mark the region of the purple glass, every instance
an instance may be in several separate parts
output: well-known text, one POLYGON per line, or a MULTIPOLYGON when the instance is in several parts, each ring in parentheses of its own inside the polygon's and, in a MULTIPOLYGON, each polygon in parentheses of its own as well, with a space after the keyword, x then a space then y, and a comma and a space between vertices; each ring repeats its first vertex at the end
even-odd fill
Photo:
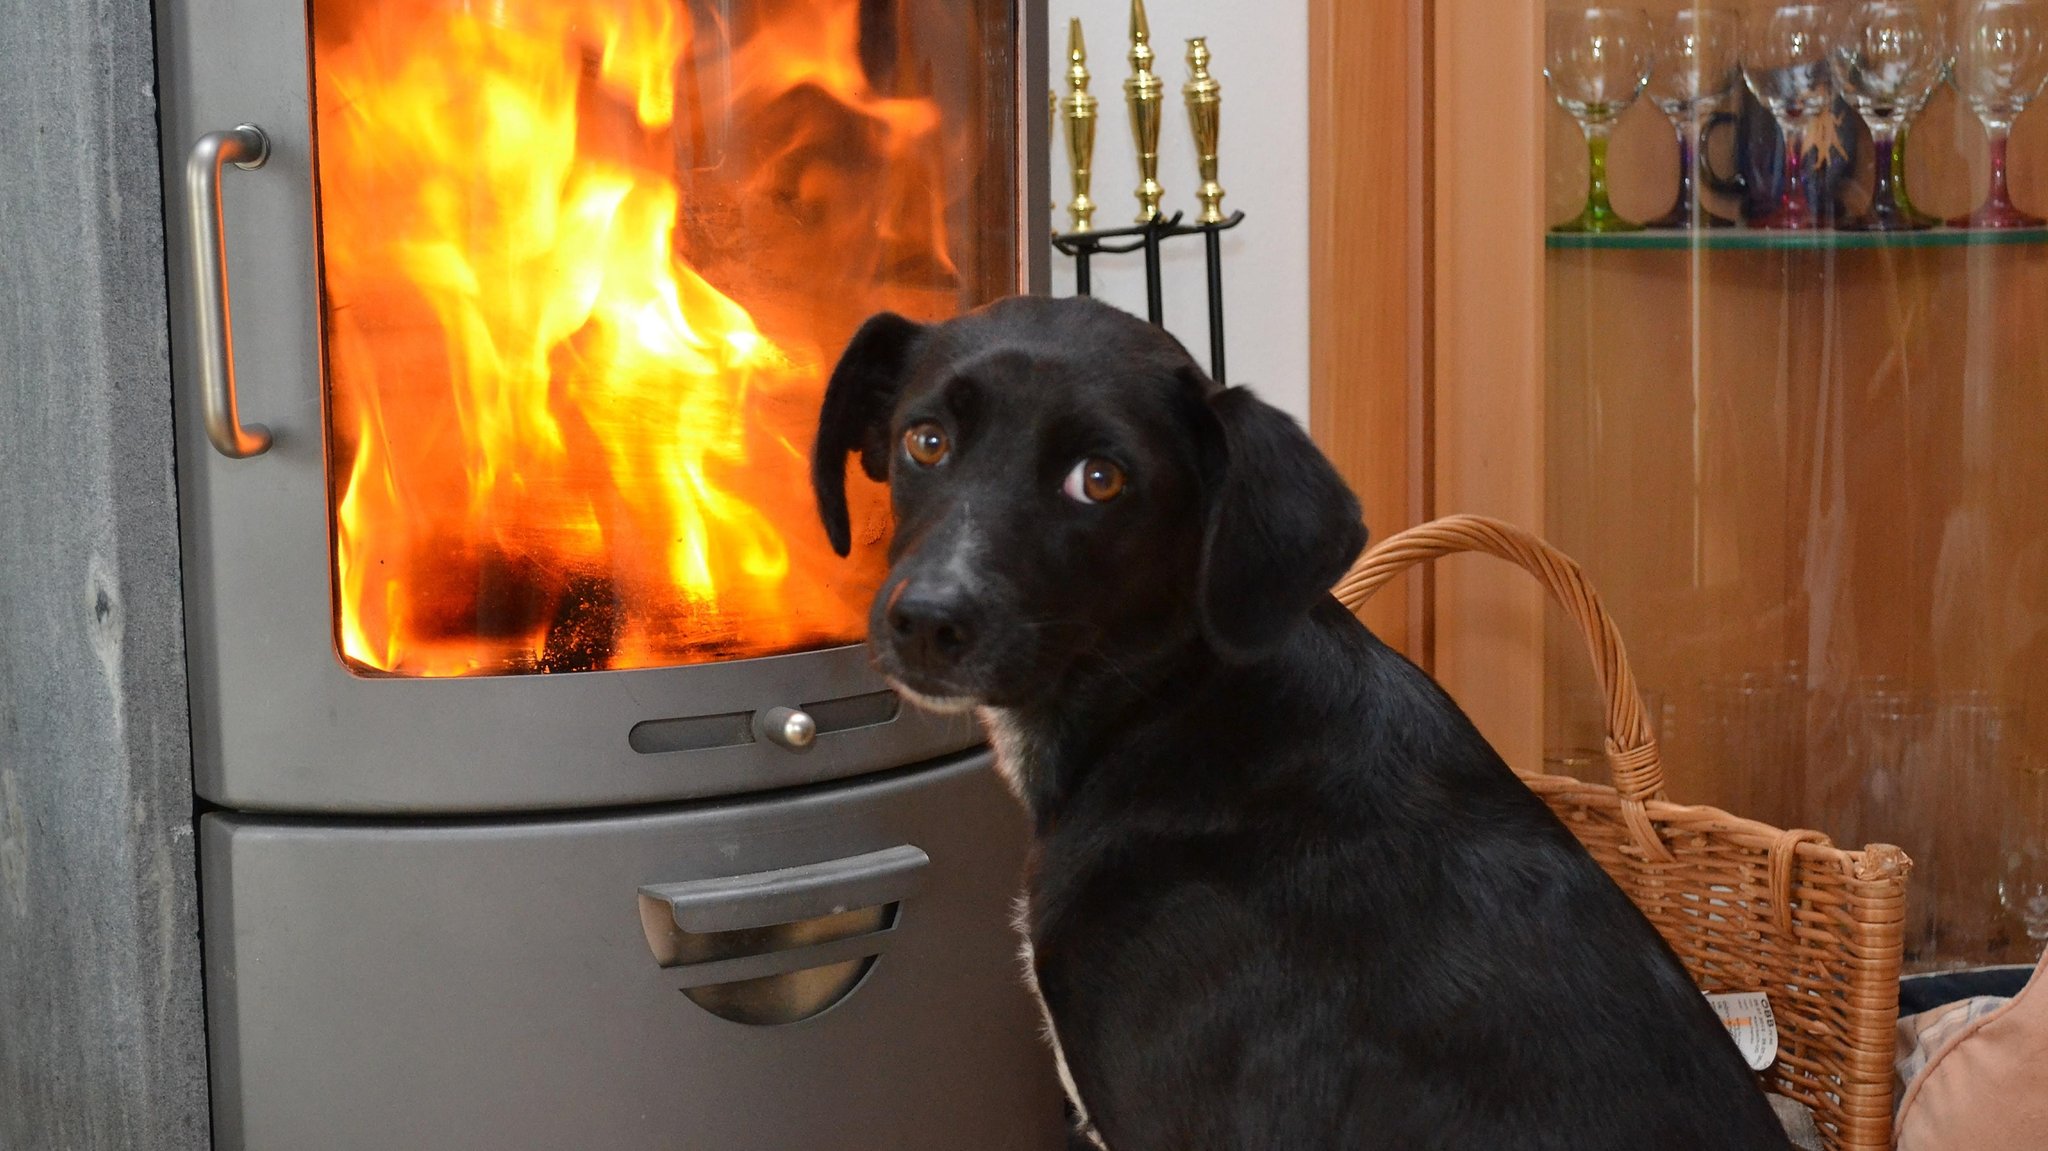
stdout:
POLYGON ((1697 195, 1701 133, 1704 120, 1725 105, 1736 83, 1740 28, 1739 18, 1734 11, 1709 8, 1689 8, 1673 13, 1658 30, 1653 46, 1653 65, 1647 91, 1652 101, 1670 119, 1678 135, 1679 185, 1676 203, 1668 213, 1646 223, 1651 228, 1677 229, 1732 226, 1737 222, 1707 210, 1697 195))
POLYGON ((1903 202, 1899 192, 1898 142, 1910 115, 1924 105, 1949 61, 1945 19, 1938 9, 1930 11, 1914 0, 1853 0, 1836 8, 1829 31, 1830 61, 1835 88, 1868 125, 1875 149, 1875 180, 1870 207, 1862 215, 1839 223, 1841 229, 1855 231, 1918 230, 1930 224, 1903 202))

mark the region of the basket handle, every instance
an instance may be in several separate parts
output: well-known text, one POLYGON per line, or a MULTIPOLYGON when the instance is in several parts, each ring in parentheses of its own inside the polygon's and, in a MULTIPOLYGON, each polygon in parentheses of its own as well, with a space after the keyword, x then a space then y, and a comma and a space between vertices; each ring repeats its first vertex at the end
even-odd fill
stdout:
POLYGON ((1415 564, 1458 552, 1480 552, 1515 563, 1538 579, 1579 628, 1587 644, 1606 704, 1605 750, 1623 806, 1623 814, 1639 846, 1655 860, 1672 858, 1649 820, 1645 803, 1664 798, 1665 779, 1661 760, 1619 632, 1578 563, 1535 536, 1503 521, 1472 515, 1453 515, 1403 531, 1371 548, 1335 586, 1334 595, 1355 613, 1376 590, 1415 564))

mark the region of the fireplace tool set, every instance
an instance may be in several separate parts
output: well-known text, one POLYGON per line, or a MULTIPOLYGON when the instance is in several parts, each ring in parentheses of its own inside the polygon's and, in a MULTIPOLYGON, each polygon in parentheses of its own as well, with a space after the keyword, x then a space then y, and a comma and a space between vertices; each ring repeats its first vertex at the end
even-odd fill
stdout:
POLYGON ((1220 383, 1226 382, 1221 235, 1244 220, 1241 210, 1224 216, 1221 206, 1225 191, 1217 181, 1221 86, 1209 73, 1210 51, 1203 36, 1188 39, 1187 61, 1190 75, 1182 90, 1198 158, 1200 212, 1194 224, 1183 224, 1183 213, 1163 214, 1160 204, 1164 192, 1156 176, 1164 85, 1153 69, 1154 54, 1143 0, 1133 0, 1130 17, 1130 75, 1123 84, 1138 156, 1140 179, 1135 195, 1141 208, 1132 226, 1097 231, 1092 222, 1097 206, 1090 194, 1098 99, 1088 91, 1090 80, 1081 21, 1070 21, 1066 100, 1053 99, 1054 111, 1063 120, 1074 196, 1067 209, 1072 221, 1071 231, 1053 236, 1054 247, 1075 260, 1077 295, 1092 295, 1092 261, 1097 255, 1144 254, 1148 320, 1163 327, 1160 244, 1174 237, 1200 235, 1205 240, 1209 318, 1211 375, 1220 383))

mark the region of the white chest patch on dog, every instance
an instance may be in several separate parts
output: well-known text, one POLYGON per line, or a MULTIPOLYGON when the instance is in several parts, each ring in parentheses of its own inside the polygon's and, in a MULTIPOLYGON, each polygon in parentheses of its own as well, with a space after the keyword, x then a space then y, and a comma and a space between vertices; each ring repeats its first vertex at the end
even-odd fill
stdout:
POLYGON ((994 751, 996 770, 1018 799, 1029 807, 1026 783, 1029 777, 1032 751, 1028 737, 1006 709, 983 706, 977 709, 994 751))
POLYGON ((1067 1061, 1052 1016, 1041 992, 1036 973, 1034 948, 1031 940, 1028 896, 1019 895, 1013 909, 1013 922, 1020 937, 1020 956, 1025 984, 1040 1007, 1044 1036, 1052 1050, 1060 1083, 1074 1111, 1077 1133, 1101 1151, 1108 1151, 1106 1144, 1097 1130, 1081 1097, 1067 1061))
MULTIPOLYGON (((1052 1050, 1060 1083, 1073 1109, 1077 1133, 1101 1151, 1109 1151, 1082 1100, 1068 1063, 1053 1019, 1038 982, 1031 933, 1029 896, 1020 894, 1013 907, 1013 924, 1020 940, 1020 954, 1024 983, 1040 1007, 1044 1036, 1052 1050)), ((996 770, 1016 797, 1029 809, 1028 784, 1034 750, 1025 729, 1005 709, 983 706, 977 709, 994 753, 996 770)))

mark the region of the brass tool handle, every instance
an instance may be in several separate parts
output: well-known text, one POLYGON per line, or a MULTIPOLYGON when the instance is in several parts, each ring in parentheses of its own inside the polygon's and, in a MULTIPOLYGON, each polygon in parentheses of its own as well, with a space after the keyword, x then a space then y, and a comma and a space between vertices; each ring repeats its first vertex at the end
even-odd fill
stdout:
POLYGON ((261 424, 242 426, 238 412, 226 251, 220 183, 223 164, 231 162, 248 171, 261 167, 268 158, 269 143, 261 128, 245 123, 233 129, 206 133, 193 147, 186 166, 186 193, 193 241, 191 269, 197 315, 199 363, 207 435, 221 455, 240 460, 265 453, 272 444, 271 432, 261 424))
POLYGON ((1150 44, 1149 23, 1143 0, 1132 0, 1130 19, 1131 50, 1129 56, 1132 72, 1124 85, 1138 156, 1138 165, 1141 181, 1134 194, 1142 206, 1135 223, 1149 224, 1162 219, 1160 207, 1163 190, 1157 178, 1159 138, 1164 85, 1151 67, 1156 54, 1150 44))
POLYGON ((1095 203, 1091 198, 1092 165, 1099 100, 1087 90, 1091 77, 1086 65, 1086 49, 1081 21, 1077 16, 1070 21, 1068 82, 1070 95, 1065 105, 1066 136, 1072 188, 1074 196, 1068 208, 1074 233, 1091 231, 1095 203))
POLYGON ((1226 193, 1218 181, 1221 86, 1209 72, 1211 53, 1203 36, 1188 39, 1187 60, 1191 76, 1182 89, 1195 145, 1200 183, 1197 196, 1203 206, 1197 223, 1214 225, 1225 221, 1220 205, 1226 193))

